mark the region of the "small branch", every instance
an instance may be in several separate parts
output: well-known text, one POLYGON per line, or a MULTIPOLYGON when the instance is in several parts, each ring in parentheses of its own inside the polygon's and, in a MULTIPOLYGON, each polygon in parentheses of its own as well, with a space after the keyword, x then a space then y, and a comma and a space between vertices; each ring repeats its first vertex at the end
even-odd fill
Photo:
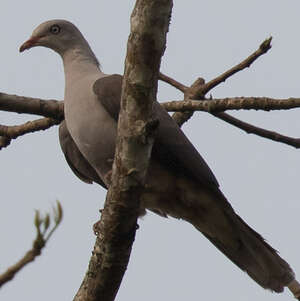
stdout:
POLYGON ((254 53, 253 53, 247 58, 238 64, 214 79, 206 83, 202 88, 202 94, 205 95, 211 90, 218 85, 236 73, 243 70, 248 67, 256 60, 262 55, 266 53, 272 47, 271 45, 272 37, 269 37, 271 38, 265 40, 254 53))
POLYGON ((167 83, 184 93, 188 88, 188 87, 184 85, 172 78, 160 72, 159 75, 159 80, 163 81, 167 83))
POLYGON ((34 247, 26 253, 22 259, 21 259, 15 264, 7 269, 7 271, 1 275, 0 276, 0 287, 4 284, 8 282, 13 279, 16 274, 25 266, 29 263, 35 260, 35 258, 41 254, 41 248, 36 248, 34 247))
MULTIPOLYGON (((206 96, 199 94, 199 91, 201 91, 201 87, 205 84, 205 80, 204 79, 200 77, 201 78, 196 79, 193 84, 184 91, 184 101, 191 99, 202 99, 206 96)), ((175 112, 172 116, 172 117, 177 123, 180 127, 192 117, 194 113, 194 111, 182 111, 180 112, 175 112)))
POLYGON ((179 127, 183 127, 181 126, 186 122, 193 116, 194 112, 195 111, 179 111, 172 114, 172 117, 179 127))
POLYGON ((54 125, 59 125, 61 121, 55 119, 49 118, 40 118, 42 119, 32 120, 34 121, 29 121, 21 125, 11 126, 0 125, 0 135, 3 136, 10 137, 8 138, 14 139, 20 136, 25 134, 47 129, 53 126, 54 125))
POLYGON ((55 119, 49 118, 41 118, 43 119, 38 119, 33 121, 29 121, 21 125, 14 126, 10 126, 0 125, 0 136, 2 136, 2 139, 0 141, 0 150, 4 147, 8 146, 10 143, 11 139, 15 139, 25 134, 31 133, 42 130, 46 130, 54 125, 58 125, 61 121, 55 119))
POLYGON ((255 134, 257 135, 274 141, 283 143, 292 146, 296 148, 300 148, 300 139, 298 138, 294 138, 282 135, 276 132, 267 130, 250 124, 242 121, 232 116, 225 113, 217 113, 219 114, 214 114, 216 117, 225 121, 243 130, 249 134, 255 134))
POLYGON ((64 113, 63 112, 63 102, 55 100, 44 100, 37 98, 26 97, 1 93, 0 94, 0 110, 5 111, 20 113, 25 113, 39 115, 52 118, 59 120, 63 120, 64 113))
POLYGON ((45 217, 41 218, 39 211, 36 211, 34 222, 37 232, 36 237, 33 243, 32 249, 29 250, 17 263, 12 266, 8 268, 6 272, 0 275, 0 287, 14 278, 17 273, 25 266, 29 263, 34 261, 37 256, 41 255, 42 250, 46 245, 51 235, 57 228, 62 221, 63 213, 62 208, 59 202, 57 202, 57 208, 53 208, 54 214, 54 227, 48 232, 50 225, 51 219, 49 214, 46 214, 45 217))
MULTIPOLYGON (((205 84, 204 79, 200 78, 195 81, 190 87, 186 87, 182 84, 169 77, 162 77, 162 80, 177 88, 183 92, 185 100, 189 99, 202 100, 204 99, 206 94, 212 89, 231 76, 240 71, 248 67, 259 57, 268 51, 271 47, 271 42, 272 38, 271 37, 262 43, 258 49, 247 58, 240 63, 214 79, 205 84), (175 85, 172 83, 176 83, 175 85)), ((172 116, 177 123, 181 126, 192 117, 194 111, 177 112, 172 116)))
MULTIPOLYGON (((205 94, 213 88, 237 72, 249 67, 256 59, 268 51, 271 47, 271 37, 263 42, 257 50, 246 59, 221 75, 205 84, 201 78, 196 81, 190 88, 172 78, 159 72, 159 79, 171 85, 184 93, 188 92, 188 97, 184 98, 197 99, 204 98, 205 94), (192 87, 192 93, 190 92, 192 87)), ((63 102, 55 100, 45 100, 37 98, 26 97, 1 93, 0 94, 0 110, 21 113, 35 114, 53 118, 59 120, 63 120, 63 102)))
MULTIPOLYGON (((215 112, 229 110, 251 109, 268 111, 271 110, 285 110, 300 107, 300 98, 277 99, 266 97, 235 97, 231 98, 227 98, 206 100, 200 101, 188 99, 185 101, 172 101, 161 103, 164 108, 169 111, 176 111, 180 112, 185 111, 200 111, 215 112)), ((14 101, 11 103, 1 101, 1 96, 4 93, 0 93, 0 110, 21 113, 33 114, 45 116, 51 116, 59 122, 63 119, 63 101, 51 100, 45 100, 20 96, 4 94, 6 95, 14 101), (50 102, 49 106, 46 102, 50 102), (33 107, 31 102, 31 101, 33 101, 33 107)), ((196 81, 199 85, 199 80, 204 81, 201 78, 196 81)))
POLYGON ((250 109, 267 111, 276 110, 284 110, 296 108, 300 108, 300 98, 276 99, 265 97, 235 97, 233 98, 229 98, 206 100, 200 101, 194 100, 176 101, 172 101, 161 103, 162 106, 168 111, 184 112, 187 111, 205 111, 211 113, 215 113, 222 112, 228 110, 250 110, 250 109))
MULTIPOLYGON (((292 146, 296 148, 300 148, 300 139, 286 136, 273 131, 267 130, 250 124, 240 120, 228 114, 221 112, 213 113, 212 107, 209 106, 211 101, 218 102, 225 101, 225 104, 229 99, 225 99, 221 100, 195 101, 182 101, 178 102, 176 101, 165 103, 160 103, 164 108, 169 111, 183 110, 182 116, 184 120, 186 114, 190 114, 191 111, 185 111, 188 105, 189 110, 198 108, 201 111, 205 111, 210 112, 216 117, 247 132, 249 134, 254 134, 274 141, 283 143, 292 146)), ((232 109, 238 109, 238 103, 240 103, 240 109, 252 109, 269 110, 293 108, 298 108, 300 105, 300 99, 291 98, 289 99, 282 99, 258 98, 232 98, 233 102, 231 105, 232 109), (249 101, 246 106, 241 104, 246 101, 249 101), (235 100, 237 103, 233 104, 235 100), (261 106, 259 108, 256 106, 261 106)), ((225 107, 229 108, 228 106, 225 107)))

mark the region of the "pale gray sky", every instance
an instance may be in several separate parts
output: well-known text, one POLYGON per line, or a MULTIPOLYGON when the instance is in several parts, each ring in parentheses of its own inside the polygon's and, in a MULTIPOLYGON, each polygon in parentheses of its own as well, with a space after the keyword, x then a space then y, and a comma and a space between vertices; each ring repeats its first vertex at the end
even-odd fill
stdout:
MULTIPOLYGON (((1 289, 0 300, 10 301, 21 300, 72 300, 83 278, 95 238, 91 229, 105 198, 105 191, 97 186, 81 183, 72 173, 64 160, 58 144, 57 127, 45 132, 22 137, 0 152, 1 209, 0 214, 1 244, 0 259, 0 271, 4 271, 29 249, 34 236, 33 218, 35 209, 48 211, 58 198, 64 207, 65 217, 62 225, 40 257, 17 275, 16 279, 1 289)), ((167 48, 162 65, 163 72, 187 84, 201 76, 209 80, 246 57, 267 37, 273 35, 272 50, 250 68, 233 77, 212 92, 214 97, 241 96, 299 97, 300 1, 257 0, 247 1, 228 0, 194 1, 175 1, 167 48)), ((197 113, 184 130, 211 167, 219 181, 222 189, 238 213, 270 242, 291 265, 300 278, 299 205, 299 150, 247 134, 204 113, 197 113)), ((141 219, 128 270, 116 300, 240 300, 293 300, 289 292, 276 295, 262 289, 228 260, 198 232, 185 222, 157 217, 152 213, 141 219)), ((21 55, 17 52, 20 44, 26 40, 37 25, 48 19, 63 18, 74 22, 86 36, 106 73, 122 73, 129 27, 129 18, 134 1, 78 1, 32 1, 2 0, 0 26, 1 39, 0 74, 0 91, 20 95, 62 99, 64 86, 62 65, 59 57, 48 49, 36 48, 21 55)), ((300 137, 299 109, 287 112, 264 113, 260 112, 235 112, 234 115, 261 126, 292 136, 300 137)), ((0 112, 1 124, 17 124, 33 117, 0 112)), ((182 95, 162 83, 158 100, 181 99, 182 95)))

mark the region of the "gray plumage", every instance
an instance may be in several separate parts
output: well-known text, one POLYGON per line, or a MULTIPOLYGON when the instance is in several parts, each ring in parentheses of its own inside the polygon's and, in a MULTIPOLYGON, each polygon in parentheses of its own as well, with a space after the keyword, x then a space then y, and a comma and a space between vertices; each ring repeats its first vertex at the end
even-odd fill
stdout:
POLYGON ((95 182, 102 186, 103 188, 107 188, 107 187, 98 175, 97 173, 89 163, 80 152, 72 138, 67 128, 65 120, 59 125, 59 140, 61 148, 64 154, 66 160, 69 166, 74 173, 79 179, 88 184, 95 182))
MULTIPOLYGON (((290 267, 264 239, 247 225, 235 212, 220 190, 216 179, 211 170, 197 151, 169 115, 163 110, 159 104, 154 103, 154 112, 159 120, 160 124, 153 149, 147 176, 145 191, 141 198, 141 215, 148 209, 163 216, 170 216, 186 220, 202 233, 222 252, 261 286, 280 293, 284 287, 294 280, 294 274, 290 267)), ((106 75, 100 70, 98 61, 81 33, 72 23, 62 20, 51 20, 42 24, 35 29, 30 39, 21 46, 20 51, 36 46, 43 46, 53 49, 62 57, 65 71, 65 115, 66 123, 61 124, 59 133, 61 146, 67 161, 74 173, 82 180, 88 183, 96 182, 104 187, 109 187, 111 169, 114 155, 117 130, 117 121, 120 108, 122 77, 118 75, 106 75)))

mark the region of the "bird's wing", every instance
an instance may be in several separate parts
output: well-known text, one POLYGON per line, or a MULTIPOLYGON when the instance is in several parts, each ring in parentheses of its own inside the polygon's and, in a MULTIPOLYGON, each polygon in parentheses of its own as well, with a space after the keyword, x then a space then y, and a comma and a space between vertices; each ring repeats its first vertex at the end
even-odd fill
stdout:
POLYGON ((59 125, 59 139, 61 148, 64 154, 66 160, 71 169, 78 178, 84 182, 91 184, 93 182, 99 183, 102 187, 107 188, 103 181, 100 178, 97 173, 81 153, 73 140, 67 128, 65 120, 59 125))
MULTIPOLYGON (((168 113, 160 106, 158 102, 154 102, 154 114, 159 121, 159 125, 152 153, 152 156, 169 169, 179 175, 184 175, 192 177, 203 184, 214 187, 219 187, 218 183, 214 175, 204 160, 168 113)), ((94 92, 99 100, 110 115, 117 121, 120 109, 120 104, 122 85, 122 76, 115 74, 113 75, 98 79, 94 84, 93 87, 94 92)))

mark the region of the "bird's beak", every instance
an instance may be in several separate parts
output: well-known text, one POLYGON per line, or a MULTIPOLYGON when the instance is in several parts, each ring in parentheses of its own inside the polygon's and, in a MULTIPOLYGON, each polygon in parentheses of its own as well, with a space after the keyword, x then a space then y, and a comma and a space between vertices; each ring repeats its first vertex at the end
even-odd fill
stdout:
POLYGON ((34 36, 36 37, 32 37, 22 44, 19 49, 19 52, 23 52, 23 51, 31 48, 35 46, 37 46, 38 41, 41 39, 41 36, 34 36))

